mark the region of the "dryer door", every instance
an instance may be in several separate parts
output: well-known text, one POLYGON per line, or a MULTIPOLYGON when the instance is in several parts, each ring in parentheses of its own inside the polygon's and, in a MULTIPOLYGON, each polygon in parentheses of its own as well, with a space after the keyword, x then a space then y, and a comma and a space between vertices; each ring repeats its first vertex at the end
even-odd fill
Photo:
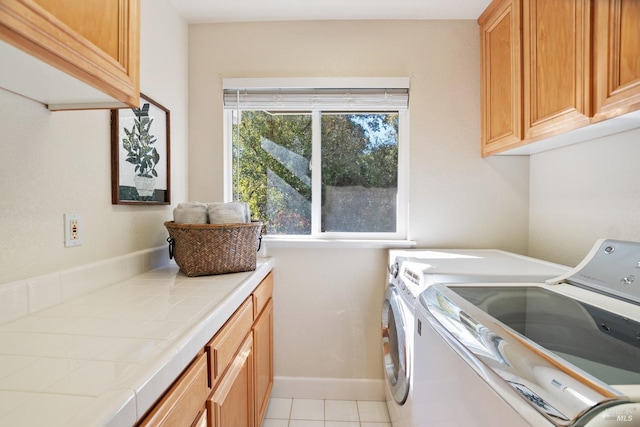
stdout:
POLYGON ((404 404, 407 398, 409 391, 409 369, 406 320, 403 303, 399 294, 395 286, 391 285, 387 287, 382 310, 382 345, 385 373, 386 371, 386 379, 395 401, 399 404, 404 404))

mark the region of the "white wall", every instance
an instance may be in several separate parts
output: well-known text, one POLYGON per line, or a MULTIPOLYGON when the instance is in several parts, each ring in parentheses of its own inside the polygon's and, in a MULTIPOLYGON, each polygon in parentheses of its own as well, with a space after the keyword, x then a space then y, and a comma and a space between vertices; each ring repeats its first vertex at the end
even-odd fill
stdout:
MULTIPOLYGON (((420 246, 443 247, 493 247, 526 254, 528 222, 529 161, 527 157, 497 157, 483 160, 480 156, 479 66, 479 30, 476 21, 342 21, 338 22, 288 22, 190 25, 189 60, 189 124, 190 138, 189 161, 189 195, 195 201, 223 201, 223 122, 221 78, 249 77, 410 77, 410 205, 409 238, 416 240, 420 246)), ((311 376, 326 378, 382 378, 379 319, 385 283, 386 251, 381 249, 334 249, 270 248, 268 253, 276 257, 275 282, 275 374, 288 377, 311 376)))
MULTIPOLYGON (((31 277, 165 244, 166 231, 161 223, 172 216, 170 206, 143 207, 111 206, 110 121, 109 111, 50 112, 40 104, 0 89, 0 222, 2 226, 2 248, 0 252, 0 283, 31 277), (65 212, 83 214, 83 246, 64 249, 63 216, 65 212)), ((187 26, 176 14, 169 0, 141 0, 141 91, 171 110, 172 188, 172 201, 186 200, 187 100, 187 26)))
POLYGON ((608 137, 602 138, 531 156, 530 239, 530 255, 573 266, 583 259, 598 238, 640 241, 640 168, 638 164, 640 157, 640 128, 608 137))

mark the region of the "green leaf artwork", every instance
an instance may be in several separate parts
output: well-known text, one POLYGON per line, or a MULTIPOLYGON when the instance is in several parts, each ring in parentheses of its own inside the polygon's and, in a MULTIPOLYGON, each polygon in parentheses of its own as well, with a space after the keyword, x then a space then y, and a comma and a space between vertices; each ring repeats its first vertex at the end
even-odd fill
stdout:
POLYGON ((149 178, 159 176, 154 167, 159 163, 160 156, 157 150, 153 145, 157 140, 155 136, 150 133, 151 126, 154 119, 149 117, 149 103, 144 103, 142 108, 132 109, 136 117, 131 129, 123 128, 127 138, 122 138, 123 147, 127 153, 126 161, 134 165, 136 174, 143 177, 149 178))

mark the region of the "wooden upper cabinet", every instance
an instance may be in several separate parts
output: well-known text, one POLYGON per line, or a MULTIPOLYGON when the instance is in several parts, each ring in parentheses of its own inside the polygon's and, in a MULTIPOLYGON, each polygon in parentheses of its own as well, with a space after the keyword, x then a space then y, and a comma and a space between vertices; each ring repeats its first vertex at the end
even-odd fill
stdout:
POLYGON ((640 2, 636 0, 596 0, 594 4, 594 104, 594 121, 599 121, 640 109, 640 2))
POLYGON ((106 108, 134 107, 139 105, 140 9, 140 0, 0 0, 0 55, 3 65, 0 75, 0 86, 48 105, 51 110, 64 109, 106 108))
POLYGON ((481 33, 481 79, 482 155, 486 156, 510 150, 525 154, 538 152, 531 143, 544 139, 548 141, 538 147, 556 148, 567 143, 574 143, 640 126, 635 116, 630 115, 608 122, 604 135, 601 127, 595 126, 579 133, 567 134, 572 131, 607 119, 613 119, 640 109, 640 0, 493 0, 478 20, 481 33))
POLYGON ((521 18, 519 0, 505 0, 492 3, 479 19, 481 35, 481 81, 482 115, 481 119, 482 135, 482 153, 484 157, 496 151, 519 143, 522 139, 522 89, 521 66, 522 62, 521 47, 521 18))
POLYGON ((523 0, 524 79, 524 140, 533 140, 551 136, 590 124, 590 68, 591 60, 590 29, 591 9, 589 0, 523 0))
POLYGON ((119 32, 121 27, 120 19, 126 17, 121 15, 121 5, 115 1, 93 0, 85 0, 81 2, 71 3, 67 0, 33 0, 54 16, 116 60, 120 60, 119 32))

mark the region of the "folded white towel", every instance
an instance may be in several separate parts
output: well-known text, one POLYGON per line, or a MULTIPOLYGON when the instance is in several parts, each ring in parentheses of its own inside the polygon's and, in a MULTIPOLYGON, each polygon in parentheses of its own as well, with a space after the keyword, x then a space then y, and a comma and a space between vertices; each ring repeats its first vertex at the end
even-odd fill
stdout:
POLYGON ((198 202, 182 202, 184 203, 179 203, 173 212, 175 223, 186 224, 204 224, 208 223, 208 209, 207 204, 198 202))
POLYGON ((246 202, 230 202, 226 203, 220 202, 216 203, 209 203, 208 207, 209 223, 214 224, 247 223, 251 222, 250 208, 246 202))

